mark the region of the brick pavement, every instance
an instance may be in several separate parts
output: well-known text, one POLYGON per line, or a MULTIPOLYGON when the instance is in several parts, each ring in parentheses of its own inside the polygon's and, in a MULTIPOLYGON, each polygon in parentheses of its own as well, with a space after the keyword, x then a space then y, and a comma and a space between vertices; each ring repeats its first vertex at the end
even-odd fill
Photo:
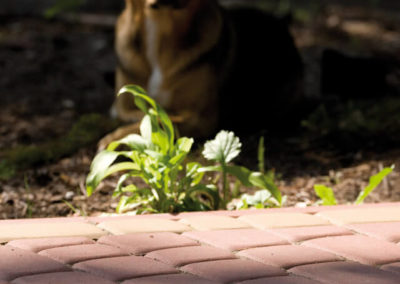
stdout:
POLYGON ((400 203, 389 203, 355 206, 315 207, 299 209, 291 208, 256 210, 183 213, 178 215, 124 216, 111 217, 8 220, 0 221, 0 284, 85 283, 103 284, 118 283, 129 284, 142 283, 189 283, 193 284, 230 283, 254 284, 261 283, 287 284, 348 283, 400 283, 400 203))

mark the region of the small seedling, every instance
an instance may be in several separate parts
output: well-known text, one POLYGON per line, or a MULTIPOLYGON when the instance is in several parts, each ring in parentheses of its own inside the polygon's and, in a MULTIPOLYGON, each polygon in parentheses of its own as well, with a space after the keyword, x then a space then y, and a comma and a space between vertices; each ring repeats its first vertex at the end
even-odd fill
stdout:
MULTIPOLYGON (((369 184, 360 192, 357 198, 354 202, 354 204, 361 204, 368 195, 381 183, 386 176, 392 172, 395 166, 393 164, 391 167, 387 167, 381 170, 378 174, 371 176, 369 180, 369 184)), ((314 190, 318 197, 321 199, 322 205, 337 205, 337 201, 334 194, 333 189, 324 185, 316 184, 318 185, 314 185, 314 190)))

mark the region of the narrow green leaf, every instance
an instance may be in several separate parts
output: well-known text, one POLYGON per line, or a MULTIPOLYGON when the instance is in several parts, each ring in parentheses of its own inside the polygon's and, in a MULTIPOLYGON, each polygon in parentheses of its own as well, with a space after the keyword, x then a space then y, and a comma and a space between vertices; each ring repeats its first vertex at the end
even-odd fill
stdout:
POLYGON ((113 151, 118 147, 121 145, 125 145, 129 147, 132 150, 136 150, 140 152, 143 152, 149 145, 149 143, 142 137, 136 134, 131 134, 117 141, 115 141, 111 142, 107 148, 107 150, 112 151, 113 151))
POLYGON ((250 174, 249 180, 251 184, 258 187, 262 189, 267 189, 272 195, 275 198, 279 205, 283 204, 282 203, 282 198, 280 190, 278 188, 273 181, 272 181, 265 175, 259 172, 254 172, 250 174))
POLYGON ((142 137, 147 143, 151 143, 152 141, 152 126, 151 119, 149 115, 145 115, 142 120, 140 126, 140 132, 142 137))
POLYGON ((107 176, 107 172, 109 167, 116 159, 119 155, 119 153, 113 151, 105 150, 96 155, 93 161, 92 160, 91 168, 86 180, 86 192, 89 197, 97 187, 102 180, 107 176))
POLYGON ((329 206, 330 205, 337 205, 337 201, 336 199, 333 191, 332 188, 320 184, 316 184, 315 186, 314 184, 314 190, 318 197, 322 200, 322 204, 325 205, 329 206))
POLYGON ((371 177, 370 177, 368 186, 364 188, 364 190, 360 192, 355 202, 355 204, 359 204, 363 202, 366 197, 380 184, 385 177, 393 171, 394 167, 394 165, 390 167, 387 167, 382 170, 377 174, 371 177))

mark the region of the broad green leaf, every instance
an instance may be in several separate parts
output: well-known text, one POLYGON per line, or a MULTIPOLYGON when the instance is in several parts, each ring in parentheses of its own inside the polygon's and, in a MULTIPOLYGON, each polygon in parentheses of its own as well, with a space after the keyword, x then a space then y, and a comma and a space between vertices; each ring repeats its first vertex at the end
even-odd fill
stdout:
POLYGON ((272 195, 275 198, 279 205, 281 205, 282 199, 281 193, 280 191, 272 180, 271 180, 265 175, 259 172, 254 172, 250 174, 249 180, 251 184, 258 187, 262 189, 267 189, 272 195))
POLYGON ((89 197, 97 187, 102 180, 107 176, 107 172, 109 167, 116 159, 120 154, 117 152, 105 150, 96 155, 91 165, 90 173, 88 175, 86 181, 86 192, 89 197))
POLYGON ((149 143, 153 142, 152 141, 152 126, 151 119, 149 115, 145 115, 142 120, 140 126, 140 131, 142 139, 143 139, 149 143))
POLYGON ((107 148, 107 150, 112 151, 113 151, 119 146, 122 144, 127 146, 132 150, 136 150, 142 152, 147 148, 148 148, 149 143, 142 137, 136 134, 131 134, 117 141, 115 141, 111 142, 107 148))
POLYGON ((179 152, 182 152, 189 153, 194 142, 195 141, 191 138, 183 137, 179 139, 178 139, 176 143, 177 148, 179 152))
POLYGON ((387 167, 382 170, 377 174, 371 177, 370 177, 368 186, 364 188, 364 190, 360 192, 355 202, 355 204, 359 204, 363 202, 366 197, 380 184, 385 177, 393 171, 394 167, 394 165, 390 167, 387 167))
POLYGON ((324 185, 317 184, 315 185, 314 186, 314 190, 318 197, 322 200, 322 204, 325 205, 337 205, 337 202, 333 191, 332 188, 328 187, 324 185))
POLYGON ((231 166, 229 165, 225 167, 226 172, 236 177, 243 185, 248 187, 253 185, 249 180, 252 173, 250 170, 244 167, 240 166, 231 166))
POLYGON ((204 150, 202 153, 205 158, 209 160, 213 160, 218 162, 222 164, 226 164, 233 160, 234 158, 238 156, 240 152, 241 144, 239 138, 235 136, 233 132, 229 132, 224 130, 219 132, 216 136, 214 140, 208 141, 205 143, 204 150))

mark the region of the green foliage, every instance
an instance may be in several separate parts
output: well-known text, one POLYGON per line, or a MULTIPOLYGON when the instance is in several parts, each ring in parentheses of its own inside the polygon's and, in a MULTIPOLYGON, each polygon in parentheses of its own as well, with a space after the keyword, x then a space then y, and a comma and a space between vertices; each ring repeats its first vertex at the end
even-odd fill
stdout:
POLYGON ((197 170, 202 166, 197 163, 190 163, 184 164, 185 159, 190 151, 194 140, 184 137, 175 140, 173 125, 165 111, 148 96, 143 89, 137 86, 130 85, 122 88, 119 94, 127 92, 133 95, 135 103, 145 114, 140 127, 140 135, 132 134, 120 140, 110 143, 106 150, 99 153, 93 161, 90 172, 87 178, 87 194, 90 195, 103 179, 116 172, 126 172, 120 178, 113 195, 120 198, 117 210, 119 212, 136 209, 138 213, 147 212, 173 212, 217 209, 219 205, 219 195, 217 189, 212 185, 205 185, 200 183, 204 174, 197 170), (148 187, 140 188, 133 184, 124 185, 129 177, 137 177, 143 180, 148 187), (118 150, 121 148, 129 150, 118 150), (117 160, 123 157, 122 161, 117 160))
MULTIPOLYGON (((364 199, 379 185, 385 177, 393 171, 394 165, 390 166, 392 167, 387 167, 381 170, 378 174, 374 175, 369 179, 369 183, 359 194, 357 198, 354 202, 354 204, 359 204, 363 203, 364 199)), ((338 205, 332 188, 322 185, 314 185, 314 190, 317 195, 321 200, 323 205, 338 205)))
POLYGON ((106 133, 110 131, 116 127, 116 123, 98 114, 88 114, 80 117, 80 119, 75 123, 71 129, 65 136, 37 145, 20 145, 12 149, 4 150, 0 152, 0 179, 8 179, 14 176, 17 171, 26 169, 30 167, 59 160, 59 159, 72 154, 82 147, 87 146, 95 142, 99 139, 106 133))
MULTIPOLYGON (((264 207, 266 203, 280 206, 282 201, 280 192, 269 175, 258 172, 253 172, 244 167, 230 164, 234 158, 239 155, 241 146, 239 139, 233 132, 222 131, 212 140, 205 143, 203 154, 205 158, 216 163, 211 166, 204 166, 196 162, 184 163, 194 142, 192 138, 183 137, 176 140, 173 125, 165 111, 139 87, 134 85, 123 87, 119 93, 132 93, 136 106, 145 113, 140 126, 140 134, 132 134, 118 141, 114 141, 108 145, 107 149, 97 154, 92 163, 90 172, 86 181, 87 194, 91 196, 102 180, 117 172, 123 172, 115 189, 113 196, 120 200, 116 211, 136 210, 136 213, 151 212, 167 212, 171 213, 187 211, 213 210, 226 207, 231 198, 231 191, 238 192, 238 182, 247 187, 255 186, 268 192, 268 201, 261 199, 264 207), (216 172, 220 178, 211 183, 203 183, 205 173, 216 172), (130 181, 132 177, 141 179, 147 185, 141 188, 130 181), (236 178, 235 188, 231 190, 228 180, 228 174, 236 178), (222 184, 222 198, 217 185, 220 179, 222 184)), ((246 206, 254 205, 249 201, 246 206)))
POLYGON ((315 192, 322 202, 322 205, 337 205, 337 202, 332 188, 328 187, 324 185, 316 184, 318 185, 314 185, 314 188, 315 192))
POLYGON ((358 204, 363 203, 364 199, 380 184, 385 177, 393 171, 394 167, 394 165, 390 166, 392 167, 387 167, 381 170, 378 174, 374 175, 369 179, 369 183, 359 194, 354 204, 358 204))

